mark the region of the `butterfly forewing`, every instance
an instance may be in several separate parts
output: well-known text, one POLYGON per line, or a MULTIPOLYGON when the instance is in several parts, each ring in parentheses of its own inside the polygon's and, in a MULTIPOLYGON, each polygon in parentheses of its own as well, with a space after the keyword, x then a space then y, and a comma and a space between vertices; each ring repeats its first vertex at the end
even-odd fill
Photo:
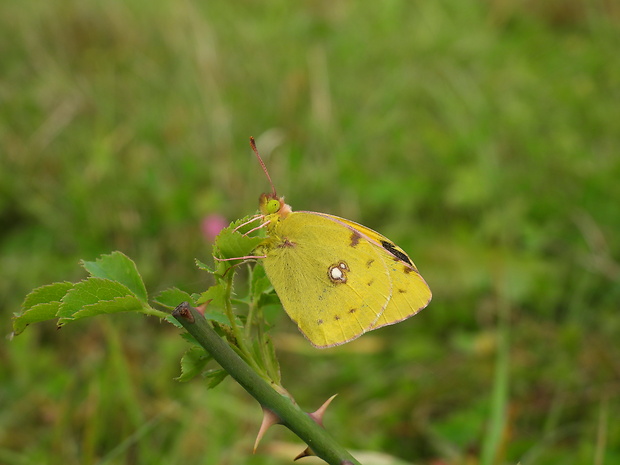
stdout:
POLYGON ((430 289, 422 277, 415 269, 404 262, 393 258, 388 254, 386 254, 386 259, 389 263, 390 275, 392 286, 392 294, 388 305, 379 318, 373 325, 371 329, 375 329, 380 327, 397 323, 414 315, 427 306, 432 297, 430 289))
POLYGON ((361 237, 359 233, 342 223, 320 215, 307 212, 293 212, 277 223, 270 231, 270 236, 265 245, 266 256, 263 260, 266 271, 287 313, 314 346, 327 347, 345 343, 375 327, 392 296, 392 285, 385 251, 361 237))
POLYGON ((386 264, 391 285, 391 297, 389 303, 378 319, 368 330, 376 329, 383 326, 394 324, 414 315, 427 306, 433 296, 430 289, 418 271, 414 263, 403 250, 384 236, 369 228, 349 220, 322 213, 315 213, 315 215, 321 216, 342 224, 361 235, 362 239, 372 244, 386 264))

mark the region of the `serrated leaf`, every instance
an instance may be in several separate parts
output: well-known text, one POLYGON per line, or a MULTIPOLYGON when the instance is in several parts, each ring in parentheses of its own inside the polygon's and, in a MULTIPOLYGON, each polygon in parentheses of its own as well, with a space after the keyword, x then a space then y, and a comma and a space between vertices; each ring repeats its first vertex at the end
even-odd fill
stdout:
POLYGON ((42 286, 33 290, 27 295, 22 304, 22 313, 36 305, 53 302, 59 302, 69 289, 73 288, 73 283, 67 282, 58 282, 42 286))
POLYGON ((205 309, 204 316, 207 320, 211 320, 227 326, 231 325, 230 321, 223 311, 225 304, 226 292, 222 284, 217 284, 212 286, 203 293, 201 295, 197 302, 197 305, 207 304, 205 309))
POLYGON ((205 292, 203 292, 197 302, 197 306, 206 303, 210 306, 212 305, 219 308, 223 308, 225 306, 226 290, 222 284, 215 284, 207 289, 205 292))
POLYGON ((175 379, 183 383, 189 381, 201 373, 202 373, 208 363, 213 357, 200 347, 191 347, 186 351, 181 360, 181 375, 175 379))
POLYGON ((82 266, 94 277, 107 279, 121 283, 127 287, 133 294, 143 302, 146 303, 148 299, 147 292, 141 277, 134 262, 122 252, 116 251, 110 254, 101 256, 93 262, 82 261, 82 266))
MULTIPOLYGON (((144 305, 138 298, 132 295, 122 297, 118 297, 111 300, 104 300, 93 304, 85 305, 70 318, 71 321, 83 318, 95 316, 102 314, 106 314, 126 312, 138 312, 144 309, 144 305)), ((60 319, 59 324, 63 324, 63 319, 60 319)))
MULTIPOLYGON (((127 305, 133 311, 138 310, 134 302, 140 302, 140 308, 142 308, 142 304, 136 296, 124 285, 119 282, 104 278, 90 277, 74 285, 65 295, 61 300, 61 305, 57 315, 62 320, 67 321, 73 319, 74 315, 86 306, 97 304, 101 302, 110 301, 125 297, 130 297, 134 298, 123 301, 119 301, 118 305, 114 304, 116 310, 119 305, 127 305)), ((100 313, 109 313, 102 307, 92 307, 95 313, 89 312, 89 316, 100 313)))
POLYGON ((264 228, 255 229, 261 225, 261 216, 257 214, 255 215, 249 215, 243 218, 235 220, 229 225, 227 229, 234 230, 236 229, 242 235, 247 233, 252 230, 256 230, 252 234, 264 237, 265 235, 264 228))
POLYGON ((181 334, 181 336, 182 338, 193 345, 198 347, 202 347, 194 337, 190 333, 186 332, 185 332, 181 334))
POLYGON ((224 369, 213 369, 205 373, 204 376, 208 381, 208 388, 211 389, 215 388, 218 385, 229 375, 224 369))
POLYGON ((175 287, 173 288, 167 289, 158 294, 154 301, 160 305, 169 309, 173 309, 183 302, 187 301, 190 305, 195 306, 194 299, 190 294, 175 287))
POLYGON ((55 302, 41 303, 30 307, 29 309, 23 312, 13 320, 13 331, 15 335, 20 334, 30 324, 49 320, 55 318, 61 303, 57 301, 55 302))
POLYGON ((169 314, 164 317, 164 320, 176 327, 180 329, 183 329, 183 327, 181 323, 177 320, 176 319, 172 314, 169 314))
POLYGON ((206 271, 212 274, 215 273, 215 268, 212 268, 208 265, 198 259, 195 259, 195 263, 198 268, 204 271, 206 271))
MULTIPOLYGON (((242 259, 250 255, 253 250, 262 242, 264 241, 264 237, 258 236, 244 236, 243 233, 253 227, 249 224, 236 231, 233 230, 249 218, 244 218, 233 223, 228 227, 222 230, 216 238, 213 252, 218 254, 218 258, 228 259, 233 258, 242 259)), ((258 221, 252 223, 254 227, 258 225, 258 221)))
POLYGON ((29 324, 54 319, 59 309, 61 303, 60 301, 69 290, 73 287, 73 283, 65 282, 59 282, 40 287, 32 291, 27 295, 22 304, 22 309, 20 313, 15 315, 13 322, 13 331, 15 335, 20 334, 29 324))

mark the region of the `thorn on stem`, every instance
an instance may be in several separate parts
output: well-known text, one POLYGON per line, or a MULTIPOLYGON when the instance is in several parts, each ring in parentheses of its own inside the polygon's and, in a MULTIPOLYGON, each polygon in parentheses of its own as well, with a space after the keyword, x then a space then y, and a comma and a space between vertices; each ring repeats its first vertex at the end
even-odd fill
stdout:
POLYGON ((312 456, 316 456, 316 454, 309 448, 311 447, 307 447, 306 449, 296 456, 293 460, 294 461, 296 461, 302 458, 312 456))
POLYGON ((323 422, 323 418, 326 410, 332 401, 337 395, 338 394, 335 394, 325 401, 321 407, 314 412, 308 414, 314 421, 322 427, 324 427, 323 422))
POLYGON ((256 453, 257 448, 262 438, 267 430, 272 426, 276 424, 281 424, 281 421, 277 414, 270 410, 262 406, 263 412, 263 418, 262 423, 256 438, 253 450, 253 453, 256 453))
MULTIPOLYGON (((324 427, 323 422, 323 417, 327 408, 335 397, 338 395, 335 394, 328 399, 314 412, 308 414, 319 426, 324 427)), ((316 455, 309 446, 294 458, 294 462, 304 457, 316 455)), ((341 465, 348 465, 346 460, 341 465)))

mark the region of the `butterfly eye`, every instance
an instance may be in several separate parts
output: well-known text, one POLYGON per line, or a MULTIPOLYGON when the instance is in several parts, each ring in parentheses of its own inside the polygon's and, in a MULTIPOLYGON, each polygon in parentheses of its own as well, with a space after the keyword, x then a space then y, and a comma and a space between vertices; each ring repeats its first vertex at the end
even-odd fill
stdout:
POLYGON ((271 214, 275 213, 279 211, 281 206, 280 201, 276 199, 273 199, 268 201, 267 206, 266 208, 268 213, 271 214))

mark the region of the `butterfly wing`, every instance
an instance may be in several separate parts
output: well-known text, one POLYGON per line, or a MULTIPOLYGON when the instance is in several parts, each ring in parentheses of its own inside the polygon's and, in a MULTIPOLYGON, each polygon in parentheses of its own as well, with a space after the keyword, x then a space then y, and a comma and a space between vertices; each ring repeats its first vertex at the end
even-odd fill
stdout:
POLYGON ((427 306, 433 296, 430 289, 418 271, 414 263, 403 250, 388 239, 372 229, 351 221, 331 215, 320 213, 314 214, 330 219, 335 222, 344 224, 352 231, 359 233, 361 237, 360 242, 368 242, 376 249, 386 265, 391 283, 391 298, 378 319, 366 331, 397 323, 414 315, 427 306))
POLYGON ((264 267, 287 313, 313 345, 323 348, 342 344, 356 338, 376 325, 391 299, 392 285, 384 251, 368 241, 360 241, 360 234, 346 224, 313 212, 293 212, 277 222, 269 231, 269 236, 263 245, 263 252, 266 256, 263 260, 264 267))

